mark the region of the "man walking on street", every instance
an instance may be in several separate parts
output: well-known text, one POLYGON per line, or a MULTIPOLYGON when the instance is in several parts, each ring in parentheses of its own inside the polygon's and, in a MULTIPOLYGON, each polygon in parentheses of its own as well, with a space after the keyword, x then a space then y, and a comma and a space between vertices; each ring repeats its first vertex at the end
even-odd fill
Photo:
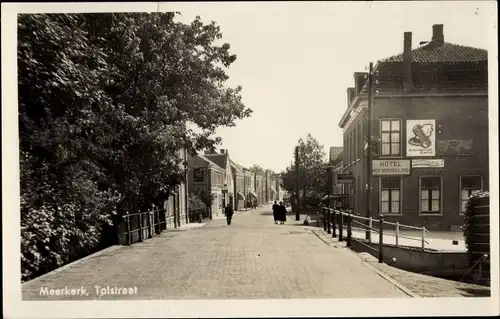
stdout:
POLYGON ((230 203, 226 206, 225 211, 225 212, 227 223, 227 225, 230 225, 231 223, 232 217, 234 213, 234 211, 232 207, 232 203, 230 203))

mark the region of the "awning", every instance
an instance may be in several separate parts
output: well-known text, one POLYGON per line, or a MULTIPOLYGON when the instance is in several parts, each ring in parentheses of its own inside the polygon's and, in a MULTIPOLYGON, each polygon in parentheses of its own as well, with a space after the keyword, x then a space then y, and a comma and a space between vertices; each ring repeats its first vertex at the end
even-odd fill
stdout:
POLYGON ((238 192, 237 195, 238 200, 245 200, 245 196, 240 192, 238 192))
POLYGON ((249 197, 253 197, 257 198, 257 196, 254 192, 250 191, 249 193, 249 197))

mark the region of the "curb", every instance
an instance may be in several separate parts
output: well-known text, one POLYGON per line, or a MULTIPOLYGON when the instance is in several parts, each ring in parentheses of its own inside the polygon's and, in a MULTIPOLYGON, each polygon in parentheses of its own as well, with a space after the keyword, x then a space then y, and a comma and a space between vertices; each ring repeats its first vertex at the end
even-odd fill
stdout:
POLYGON ((324 235, 324 230, 320 230, 321 234, 318 234, 318 231, 314 230, 311 230, 313 234, 317 236, 321 241, 330 246, 333 246, 337 248, 341 248, 345 251, 347 251, 349 255, 355 258, 360 261, 364 265, 372 270, 381 277, 387 281, 409 296, 413 298, 420 298, 420 296, 409 289, 399 282, 380 270, 369 264, 370 263, 360 258, 358 254, 350 249, 342 246, 334 242, 328 242, 323 239, 321 235, 324 235))

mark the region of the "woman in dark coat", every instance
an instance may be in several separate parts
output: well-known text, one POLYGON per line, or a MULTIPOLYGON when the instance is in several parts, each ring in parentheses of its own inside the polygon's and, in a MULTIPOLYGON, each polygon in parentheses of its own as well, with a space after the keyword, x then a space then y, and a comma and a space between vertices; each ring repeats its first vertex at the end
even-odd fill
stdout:
POLYGON ((277 224, 279 219, 279 213, 280 207, 277 203, 277 201, 275 201, 272 207, 273 213, 274 223, 277 224))
POLYGON ((284 202, 280 202, 279 211, 278 217, 282 225, 283 224, 286 222, 286 215, 287 213, 286 208, 283 203, 284 202))

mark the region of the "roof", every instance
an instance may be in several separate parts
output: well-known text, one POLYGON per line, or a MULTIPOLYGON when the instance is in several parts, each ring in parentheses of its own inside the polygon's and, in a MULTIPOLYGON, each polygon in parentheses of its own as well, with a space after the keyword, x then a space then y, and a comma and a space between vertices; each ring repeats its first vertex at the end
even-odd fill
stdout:
POLYGON ((197 154, 197 156, 198 156, 203 160, 207 162, 208 164, 213 165, 217 167, 219 167, 219 168, 224 170, 224 168, 223 168, 219 165, 215 163, 211 160, 206 157, 206 156, 201 154, 197 154))
POLYGON ((237 164, 233 161, 230 158, 229 160, 230 164, 236 168, 236 170, 241 171, 242 174, 244 172, 244 168, 241 166, 237 164))
MULTIPOLYGON (((412 53, 412 61, 419 63, 454 63, 473 62, 488 61, 488 55, 487 50, 483 49, 460 45, 445 42, 441 45, 431 41, 411 51, 412 53)), ((380 60, 379 63, 396 63, 403 62, 403 53, 402 53, 380 60)))
POLYGON ((205 156, 222 168, 225 170, 227 166, 228 158, 227 153, 223 153, 225 154, 205 154, 205 156))

